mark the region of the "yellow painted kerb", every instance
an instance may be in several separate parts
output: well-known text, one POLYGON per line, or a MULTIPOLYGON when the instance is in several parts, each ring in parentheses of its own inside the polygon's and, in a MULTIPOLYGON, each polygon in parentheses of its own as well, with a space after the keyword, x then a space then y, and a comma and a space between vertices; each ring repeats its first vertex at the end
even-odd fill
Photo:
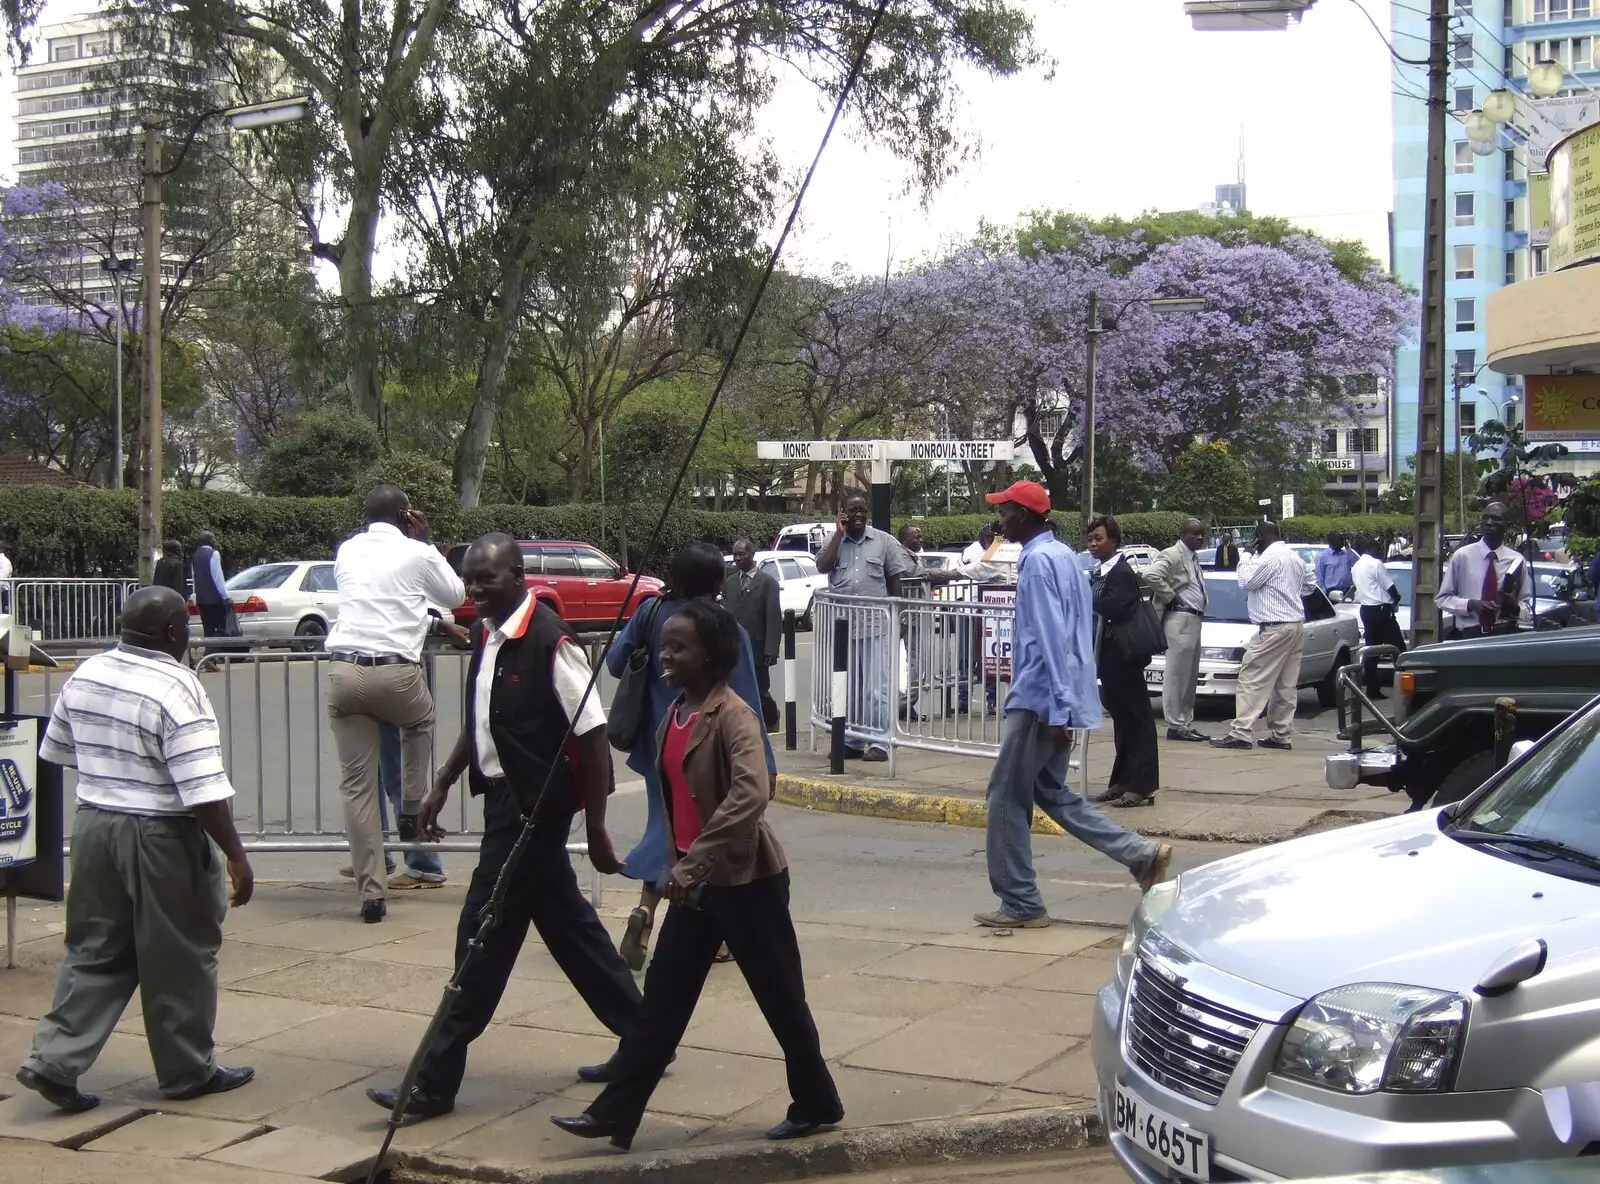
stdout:
MULTIPOLYGON (((987 824, 987 807, 981 800, 837 783, 787 774, 779 774, 776 801, 799 808, 904 821, 934 822, 957 826, 984 828, 987 824)), ((1036 810, 1031 830, 1036 834, 1061 835, 1066 833, 1055 823, 1036 810)))

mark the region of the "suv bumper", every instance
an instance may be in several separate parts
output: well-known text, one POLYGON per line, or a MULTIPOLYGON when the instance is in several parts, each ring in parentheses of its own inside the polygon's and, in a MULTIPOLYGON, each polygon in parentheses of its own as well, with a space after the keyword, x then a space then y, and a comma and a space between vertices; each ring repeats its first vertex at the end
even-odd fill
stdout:
POLYGON ((1364 749, 1357 753, 1345 752, 1332 754, 1326 758, 1324 771, 1325 783, 1329 788, 1348 790, 1363 784, 1390 785, 1395 774, 1401 766, 1400 754, 1392 748, 1364 749))

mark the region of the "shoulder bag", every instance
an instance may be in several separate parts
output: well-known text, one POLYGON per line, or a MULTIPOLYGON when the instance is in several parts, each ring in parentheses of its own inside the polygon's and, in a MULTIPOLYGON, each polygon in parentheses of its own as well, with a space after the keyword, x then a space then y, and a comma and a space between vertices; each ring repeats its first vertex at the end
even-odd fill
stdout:
POLYGON ((607 722, 608 740, 614 748, 630 752, 637 746, 645 730, 648 709, 652 640, 662 598, 656 595, 640 612, 651 614, 641 625, 639 636, 628 655, 613 698, 607 722))

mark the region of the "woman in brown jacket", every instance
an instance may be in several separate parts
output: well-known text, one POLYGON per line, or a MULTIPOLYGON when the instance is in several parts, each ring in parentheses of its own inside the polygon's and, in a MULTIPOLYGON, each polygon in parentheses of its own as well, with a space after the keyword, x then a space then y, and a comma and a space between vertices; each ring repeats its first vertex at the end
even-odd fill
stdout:
POLYGON ((660 654, 664 677, 681 692, 662 722, 658 737, 658 780, 668 819, 668 872, 660 889, 671 903, 647 972, 642 1005, 613 1060, 610 1083, 582 1116, 552 1118, 557 1127, 584 1138, 609 1138, 619 1149, 628 1149, 650 1098, 686 1031, 718 948, 726 941, 785 1056, 792 1101, 785 1120, 767 1132, 772 1140, 803 1137, 839 1123, 844 1113, 805 995, 798 941, 789 912, 789 877, 785 856, 764 816, 771 791, 761 722, 725 681, 740 658, 739 626, 727 611, 714 604, 692 600, 663 625, 660 654))

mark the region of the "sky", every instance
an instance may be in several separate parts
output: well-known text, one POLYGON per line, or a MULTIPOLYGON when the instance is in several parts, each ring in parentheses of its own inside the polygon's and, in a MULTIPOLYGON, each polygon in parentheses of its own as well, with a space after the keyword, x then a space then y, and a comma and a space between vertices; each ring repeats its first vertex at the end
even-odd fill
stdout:
MULTIPOLYGON (((1320 0, 1300 24, 1282 32, 1194 32, 1178 0, 1020 0, 1034 17, 1036 41, 1055 66, 996 80, 971 71, 960 75, 959 133, 976 149, 975 158, 931 196, 907 191, 910 172, 885 146, 863 142, 847 120, 836 133, 812 187, 786 257, 789 268, 819 273, 843 270, 870 275, 912 263, 969 240, 983 220, 1008 226, 1032 211, 1065 209, 1093 216, 1195 208, 1212 199, 1214 186, 1236 179, 1242 134, 1250 210, 1284 216, 1322 233, 1363 239, 1378 258, 1387 258, 1385 216, 1391 206, 1391 88, 1388 52, 1359 3, 1386 29, 1388 5, 1378 0, 1320 0)), ((828 114, 815 92, 799 81, 782 85, 762 119, 763 129, 796 185, 824 130, 828 114)), ((0 101, 8 143, 6 177, 16 158, 14 81, 8 61, 0 73, 0 101)), ((96 7, 81 0, 52 0, 43 22, 62 20, 96 7)))

